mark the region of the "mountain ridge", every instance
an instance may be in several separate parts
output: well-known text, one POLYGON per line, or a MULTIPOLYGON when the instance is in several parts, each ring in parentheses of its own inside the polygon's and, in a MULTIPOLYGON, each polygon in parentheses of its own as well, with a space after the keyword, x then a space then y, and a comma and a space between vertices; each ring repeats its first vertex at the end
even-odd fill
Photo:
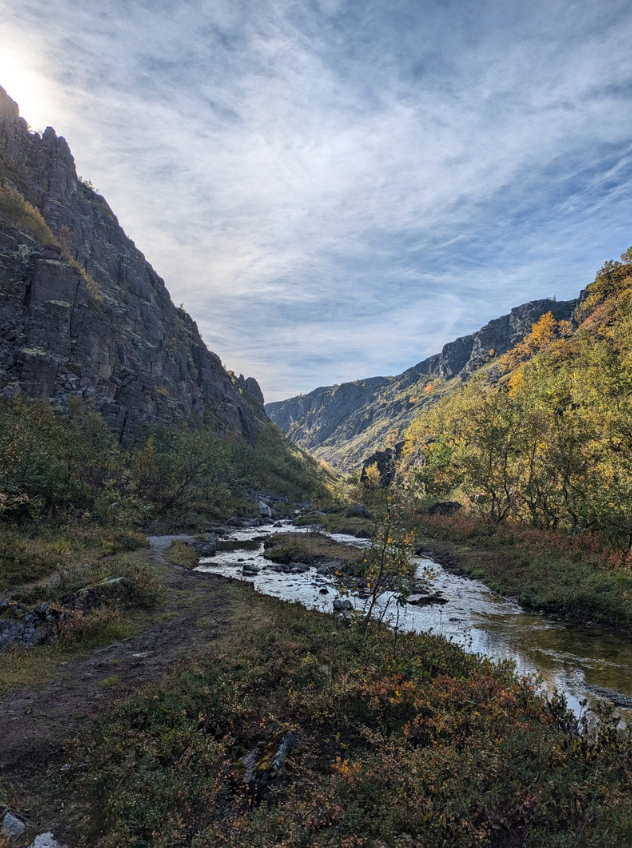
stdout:
POLYGON ((240 379, 226 373, 218 356, 207 348, 192 317, 174 305, 164 282, 120 226, 108 204, 90 185, 78 177, 69 144, 49 126, 42 134, 31 133, 16 104, 0 86, 0 372, 0 395, 6 398, 22 394, 50 399, 60 407, 72 396, 91 398, 123 442, 136 440, 147 425, 191 423, 207 417, 220 435, 236 434, 254 440, 257 418, 263 418, 261 391, 254 378, 240 379))
POLYGON ((490 321, 477 331, 447 343, 440 352, 425 359, 395 377, 373 377, 331 386, 318 387, 308 394, 266 404, 265 409, 269 417, 293 441, 314 455, 345 471, 361 466, 364 460, 376 450, 400 437, 421 408, 433 402, 480 368, 488 367, 527 335, 533 325, 544 313, 551 312, 556 320, 571 320, 579 300, 562 301, 540 299, 517 306, 505 315, 490 321))

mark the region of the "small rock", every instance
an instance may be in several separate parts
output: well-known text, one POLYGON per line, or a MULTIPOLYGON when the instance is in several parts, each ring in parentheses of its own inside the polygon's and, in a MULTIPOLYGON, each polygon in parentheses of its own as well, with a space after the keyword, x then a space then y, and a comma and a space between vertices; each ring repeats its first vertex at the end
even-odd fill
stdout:
POLYGON ((58 842, 54 837, 53 832, 47 832, 37 836, 28 848, 66 848, 66 846, 58 842))
POLYGON ((319 591, 319 594, 324 595, 328 594, 329 592, 329 591, 326 587, 322 587, 319 591))
POLYGON ((259 574, 259 570, 256 566, 246 563, 242 569, 242 574, 247 575, 255 575, 259 574))
POLYGON ((7 811, 2 819, 2 824, 0 830, 0 834, 6 837, 10 840, 16 839, 23 833, 26 828, 24 822, 8 811, 7 811))
POLYGON ((414 594, 408 597, 407 603, 413 605, 420 606, 438 604, 444 604, 448 601, 439 595, 426 595, 414 594))
POLYGON ((350 600, 346 599, 336 599, 333 603, 333 610, 337 612, 342 612, 352 610, 353 606, 350 600))

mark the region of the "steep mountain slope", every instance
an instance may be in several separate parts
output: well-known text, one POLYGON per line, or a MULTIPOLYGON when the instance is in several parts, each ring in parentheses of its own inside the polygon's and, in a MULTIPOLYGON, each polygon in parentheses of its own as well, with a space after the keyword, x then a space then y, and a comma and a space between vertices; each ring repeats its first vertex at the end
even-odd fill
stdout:
POLYGON ((595 281, 582 291, 573 326, 546 315, 533 326, 531 333, 504 358, 502 376, 493 383, 476 378, 417 417, 408 431, 400 472, 410 472, 410 482, 421 502, 430 503, 437 499, 457 500, 493 524, 509 520, 530 525, 536 529, 590 534, 587 551, 597 538, 605 551, 604 566, 629 569, 632 545, 632 250, 627 250, 618 262, 608 261, 598 273, 595 281))
POLYGON ((545 299, 531 302, 515 308, 507 315, 491 321, 477 332, 446 344, 440 353, 426 359, 396 377, 376 377, 335 386, 318 388, 307 395, 267 404, 265 408, 268 415, 292 440, 313 454, 344 470, 357 467, 386 441, 396 441, 421 409, 446 394, 477 370, 491 366, 497 357, 505 353, 528 334, 533 324, 544 314, 550 311, 557 320, 567 320, 571 318, 577 302, 545 299))
POLYGON ((123 442, 137 438, 144 424, 175 423, 207 417, 219 434, 235 433, 253 439, 263 399, 255 380, 237 380, 226 373, 217 355, 207 349, 191 316, 173 305, 164 283, 123 230, 104 199, 78 177, 68 144, 49 127, 42 135, 30 132, 16 105, 0 87, 0 394, 8 398, 23 392, 31 396, 50 398, 62 406, 70 395, 92 397, 123 442))

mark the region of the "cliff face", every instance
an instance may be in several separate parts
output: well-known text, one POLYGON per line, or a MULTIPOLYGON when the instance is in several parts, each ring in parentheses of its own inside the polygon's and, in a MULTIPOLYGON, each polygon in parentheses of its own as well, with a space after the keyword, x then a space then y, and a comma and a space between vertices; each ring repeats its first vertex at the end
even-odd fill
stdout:
POLYGON ((422 408, 453 388, 475 371, 487 366, 525 337, 535 322, 544 314, 551 311, 556 319, 570 320, 578 301, 559 302, 546 299, 531 302, 515 308, 507 315, 491 321, 477 332, 446 344, 440 353, 426 359, 396 377, 377 377, 331 387, 321 387, 306 395, 268 404, 265 408, 268 415, 290 438, 315 455, 344 470, 360 466, 369 455, 383 447, 385 439, 399 437, 422 408))
POLYGON ((77 177, 74 161, 67 143, 49 127, 41 136, 30 133, 15 104, 0 87, 0 182, 8 192, 16 190, 42 214, 55 240, 35 237, 11 215, 0 211, 0 395, 11 396, 23 392, 63 404, 71 394, 92 397, 123 441, 137 438, 143 424, 184 422, 207 416, 219 432, 254 437, 256 413, 264 399, 255 380, 234 380, 225 372, 218 357, 207 349, 194 322, 186 312, 174 306, 164 283, 124 232, 104 199, 77 177))

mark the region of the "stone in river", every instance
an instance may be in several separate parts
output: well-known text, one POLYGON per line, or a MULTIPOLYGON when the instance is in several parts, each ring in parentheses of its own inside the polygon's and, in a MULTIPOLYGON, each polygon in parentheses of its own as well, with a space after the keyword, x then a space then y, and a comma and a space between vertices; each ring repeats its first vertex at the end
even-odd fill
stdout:
POLYGON ((407 603, 413 605, 420 606, 438 604, 444 604, 448 601, 436 593, 436 595, 429 595, 413 594, 407 599, 407 603))

